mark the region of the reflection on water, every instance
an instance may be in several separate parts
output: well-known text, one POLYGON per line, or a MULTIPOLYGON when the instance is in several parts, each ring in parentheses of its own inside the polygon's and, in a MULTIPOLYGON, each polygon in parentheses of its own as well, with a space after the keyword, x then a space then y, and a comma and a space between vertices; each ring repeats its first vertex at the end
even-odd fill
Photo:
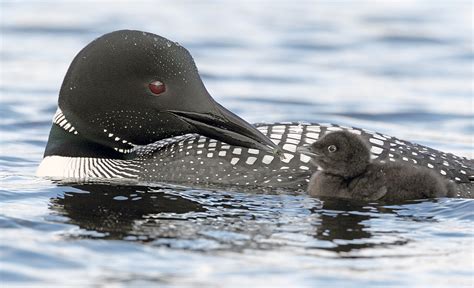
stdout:
POLYGON ((407 240, 390 238, 383 241, 372 241, 376 234, 385 233, 371 228, 370 220, 397 214, 392 209, 373 203, 354 202, 337 199, 314 200, 310 201, 300 196, 293 196, 292 204, 287 203, 289 195, 250 194, 246 196, 206 191, 189 191, 173 188, 138 186, 118 186, 102 184, 73 185, 74 191, 69 191, 66 186, 62 196, 51 199, 51 209, 57 213, 67 217, 67 223, 78 225, 83 231, 68 237, 110 239, 149 242, 158 246, 162 245, 195 250, 208 250, 223 249, 238 250, 247 248, 270 249, 284 245, 296 245, 300 247, 321 249, 336 252, 349 252, 355 249, 371 248, 376 246, 405 245, 407 240), (313 240, 307 241, 310 236, 313 240))
POLYGON ((371 218, 369 211, 375 212, 374 215, 376 217, 377 208, 359 205, 355 205, 348 201, 339 201, 331 199, 324 202, 323 211, 312 210, 313 213, 320 213, 320 224, 314 236, 319 239, 335 242, 337 245, 328 249, 335 251, 349 252, 353 249, 368 248, 375 245, 368 240, 373 236, 368 229, 370 224, 366 221, 371 218))
POLYGON ((122 239, 133 234, 135 221, 144 219, 145 216, 160 213, 171 213, 182 214, 192 212, 202 212, 206 210, 202 205, 187 199, 166 194, 164 189, 154 189, 144 186, 118 186, 103 184, 93 184, 89 185, 78 185, 73 187, 82 191, 82 193, 65 191, 64 195, 60 198, 51 199, 52 209, 70 218, 70 223, 76 224, 83 229, 98 232, 95 236, 99 236, 108 239, 122 239))

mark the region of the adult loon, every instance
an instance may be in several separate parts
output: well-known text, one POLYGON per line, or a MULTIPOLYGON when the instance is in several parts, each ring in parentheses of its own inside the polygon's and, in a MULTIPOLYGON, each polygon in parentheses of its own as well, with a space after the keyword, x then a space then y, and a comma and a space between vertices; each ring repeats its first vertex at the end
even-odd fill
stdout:
POLYGON ((58 109, 53 118, 53 122, 44 156, 37 172, 38 176, 60 179, 84 180, 117 178, 150 182, 160 182, 245 185, 276 188, 305 189, 311 175, 317 168, 311 165, 309 157, 297 152, 297 147, 314 142, 327 131, 346 129, 359 134, 368 140, 374 157, 386 161, 402 161, 431 168, 456 183, 459 197, 472 197, 473 161, 384 135, 360 129, 329 124, 297 123, 249 124, 214 101, 206 90, 191 56, 187 50, 178 44, 157 35, 140 31, 122 30, 106 34, 87 45, 73 60, 66 74, 59 94, 58 109))
POLYGON ((308 187, 308 193, 313 196, 321 197, 322 196, 354 199, 359 200, 397 201, 454 196, 454 191, 451 191, 452 184, 433 171, 425 167, 415 167, 410 164, 399 162, 391 162, 385 163, 370 160, 370 149, 363 139, 356 135, 347 131, 335 131, 321 137, 307 148, 301 147, 299 151, 309 156, 323 170, 317 172, 311 177, 308 187))

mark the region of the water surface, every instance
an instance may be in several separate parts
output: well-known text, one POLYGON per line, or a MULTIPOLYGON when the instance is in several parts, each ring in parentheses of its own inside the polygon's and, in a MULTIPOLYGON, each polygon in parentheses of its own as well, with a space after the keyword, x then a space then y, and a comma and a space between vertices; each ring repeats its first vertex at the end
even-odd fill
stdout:
POLYGON ((255 1, 108 2, 55 2, 3 1, 1 5, 0 138, 0 281, 1 285, 66 286, 171 286, 175 285, 234 286, 254 285, 267 286, 377 287, 382 286, 472 286, 474 265, 474 199, 438 199, 387 205, 380 203, 359 203, 312 198, 294 191, 245 191, 239 188, 205 189, 201 187, 165 185, 128 185, 55 183, 33 177, 42 156, 63 75, 74 55, 87 43, 104 33, 123 28, 144 30, 165 36, 187 47, 193 55, 208 90, 221 103, 250 122, 293 121, 328 122, 370 129, 462 156, 473 157, 472 50, 472 6, 470 2, 383 1, 377 3, 360 1, 335 4, 329 2, 255 1))

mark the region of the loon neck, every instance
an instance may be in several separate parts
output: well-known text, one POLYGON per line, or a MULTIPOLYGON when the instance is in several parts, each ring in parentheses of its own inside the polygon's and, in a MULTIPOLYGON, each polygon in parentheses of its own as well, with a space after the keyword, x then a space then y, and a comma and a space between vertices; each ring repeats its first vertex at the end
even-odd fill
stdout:
MULTIPOLYGON (((133 149, 122 149, 110 147, 92 140, 82 135, 68 120, 60 108, 58 107, 52 121, 53 124, 50 133, 47 145, 45 150, 44 157, 51 156, 82 157, 116 159, 127 160, 134 157, 133 149)), ((133 146, 135 145, 126 141, 123 142, 133 146)))
POLYGON ((93 142, 85 138, 79 133, 72 133, 68 131, 56 124, 53 123, 49 136, 48 142, 45 150, 44 157, 51 156, 81 157, 83 157, 117 159, 126 159, 128 154, 121 153, 111 148, 98 143, 93 142))

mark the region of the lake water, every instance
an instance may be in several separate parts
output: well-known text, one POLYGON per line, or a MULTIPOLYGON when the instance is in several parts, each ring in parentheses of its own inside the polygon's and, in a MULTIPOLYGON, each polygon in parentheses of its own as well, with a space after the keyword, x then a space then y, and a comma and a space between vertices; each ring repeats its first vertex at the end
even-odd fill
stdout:
POLYGON ((351 203, 339 200, 320 200, 292 191, 270 194, 263 191, 211 190, 170 185, 154 186, 77 185, 57 184, 34 176, 45 146, 62 79, 74 55, 89 42, 104 33, 125 28, 149 31, 177 41, 192 53, 209 92, 221 103, 250 122, 293 121, 327 122, 366 128, 473 159, 473 7, 470 1, 390 1, 344 2, 274 1, 132 1, 61 1, 1 1, 0 156, 0 286, 76 287, 187 286, 356 287, 402 286, 425 287, 472 287, 474 283, 474 199, 440 199, 410 202, 389 206, 376 203, 351 203))

